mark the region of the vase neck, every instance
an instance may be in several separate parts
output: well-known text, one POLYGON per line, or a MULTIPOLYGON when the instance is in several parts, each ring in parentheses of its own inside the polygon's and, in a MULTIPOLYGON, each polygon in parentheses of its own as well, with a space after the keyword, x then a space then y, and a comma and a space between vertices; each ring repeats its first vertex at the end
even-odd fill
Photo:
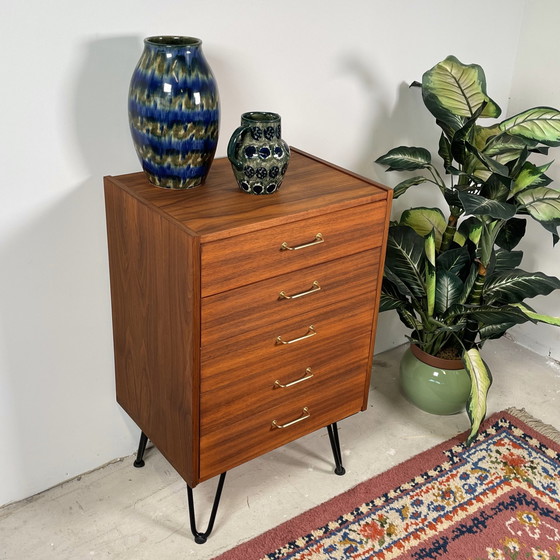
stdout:
POLYGON ((182 36, 155 36, 144 39, 144 43, 145 49, 154 52, 161 52, 173 54, 188 54, 197 52, 202 47, 202 41, 198 38, 182 36))

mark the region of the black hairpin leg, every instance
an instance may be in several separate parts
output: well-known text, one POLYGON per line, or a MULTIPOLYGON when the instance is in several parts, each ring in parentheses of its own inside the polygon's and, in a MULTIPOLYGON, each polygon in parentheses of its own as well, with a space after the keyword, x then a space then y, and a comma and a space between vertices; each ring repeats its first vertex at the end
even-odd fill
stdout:
POLYGON ((187 488, 190 522, 191 530, 197 544, 204 544, 211 533, 213 528, 225 479, 226 471, 220 475, 220 476, 212 509, 207 529, 204 533, 200 533, 197 529, 194 508, 193 490, 188 484, 187 488))
POLYGON ((148 439, 144 432, 142 432, 140 438, 138 450, 137 454, 136 459, 133 464, 135 468, 142 468, 145 464, 143 457, 145 452, 146 446, 148 439))
POLYGON ((343 466, 342 461, 341 451, 339 439, 338 434, 337 423, 332 424, 327 426, 330 441, 336 466, 334 472, 338 475, 344 475, 346 471, 343 466))

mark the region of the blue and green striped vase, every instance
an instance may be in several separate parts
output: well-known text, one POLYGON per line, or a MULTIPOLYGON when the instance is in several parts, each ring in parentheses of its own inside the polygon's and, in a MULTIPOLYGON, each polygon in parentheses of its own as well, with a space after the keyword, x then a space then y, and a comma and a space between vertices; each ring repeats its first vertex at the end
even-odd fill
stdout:
POLYGON ((135 148, 144 170, 150 182, 159 187, 175 189, 186 189, 203 184, 212 164, 217 145, 219 130, 219 96, 215 79, 202 51, 202 41, 198 38, 178 36, 157 36, 144 39, 144 50, 131 79, 128 106, 130 128, 135 148))

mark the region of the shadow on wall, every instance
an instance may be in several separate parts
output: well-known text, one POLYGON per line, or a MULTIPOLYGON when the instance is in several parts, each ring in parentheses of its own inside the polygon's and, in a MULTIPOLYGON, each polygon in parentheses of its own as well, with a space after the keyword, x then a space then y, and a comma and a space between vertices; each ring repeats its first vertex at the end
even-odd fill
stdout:
MULTIPOLYGON (((369 132, 361 144, 363 150, 357 151, 356 161, 352 168, 356 172, 392 186, 397 182, 384 173, 383 168, 374 163, 375 159, 397 145, 427 145, 433 143, 433 139, 429 136, 433 129, 431 118, 423 103, 420 89, 410 88, 408 83, 402 82, 397 91, 389 90, 386 83, 382 81, 382 72, 377 71, 372 60, 357 59, 354 55, 348 55, 340 61, 341 72, 352 77, 362 87, 369 111, 364 117, 368 125, 364 128, 369 132), (394 98, 395 102, 390 104, 394 98)), ((422 79, 420 75, 411 78, 418 80, 422 79)))
MULTIPOLYGON (((365 91, 369 113, 365 115, 367 135, 361 143, 361 150, 357 150, 355 163, 350 166, 352 170, 364 176, 373 178, 383 184, 393 187, 407 177, 401 174, 397 175, 387 174, 382 167, 374 163, 377 158, 392 148, 401 145, 437 146, 438 139, 433 137, 433 127, 431 116, 424 106, 420 90, 416 88, 410 88, 408 83, 401 83, 397 91, 388 91, 387 86, 380 77, 382 72, 377 72, 373 62, 357 58, 353 55, 348 55, 340 61, 341 72, 354 78, 365 91), (390 106, 392 99, 396 101, 390 106)), ((405 342, 405 329, 394 312, 380 314, 377 332, 375 350, 377 354, 405 342)), ((439 193, 435 190, 427 189, 430 192, 414 193, 414 198, 423 199, 422 205, 433 206, 438 204, 439 193)), ((411 202, 410 196, 407 201, 397 200, 393 202, 392 218, 398 217, 404 208, 409 206, 411 202)), ((413 79, 421 79, 421 75, 413 79)))
POLYGON ((91 41, 84 46, 84 57, 76 83, 74 118, 77 146, 85 164, 94 177, 140 170, 129 131, 127 102, 129 85, 132 74, 143 50, 142 38, 130 36, 100 39, 91 41))
POLYGON ((58 199, 54 197, 48 209, 17 229, 9 239, 4 238, 0 251, 2 266, 0 310, 0 347, 6 376, 2 381, 0 437, 4 443, 10 442, 10 461, 2 476, 5 487, 0 494, 0 504, 23 498, 104 463, 133 449, 138 434, 115 402, 105 221, 102 176, 140 169, 129 134, 126 102, 130 77, 142 50, 141 40, 132 36, 92 41, 84 45, 80 69, 68 69, 75 78, 74 103, 68 107, 67 139, 59 150, 67 160, 44 172, 45 185, 54 184, 64 176, 58 169, 72 169, 72 160, 81 157, 89 175, 87 179, 60 191, 66 193, 58 199))

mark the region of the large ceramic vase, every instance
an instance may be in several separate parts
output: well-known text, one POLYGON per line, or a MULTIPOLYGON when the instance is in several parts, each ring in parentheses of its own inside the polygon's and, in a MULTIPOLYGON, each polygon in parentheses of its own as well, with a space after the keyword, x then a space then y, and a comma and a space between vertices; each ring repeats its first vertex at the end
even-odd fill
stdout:
POLYGON ((128 104, 129 120, 134 146, 149 181, 156 186, 175 189, 186 189, 203 184, 211 166, 217 145, 219 129, 219 99, 217 87, 213 74, 203 54, 201 40, 193 37, 171 36, 158 36, 145 39, 143 52, 131 80, 128 104))
POLYGON ((400 383, 402 392, 407 399, 420 409, 433 414, 444 415, 455 414, 465 410, 466 402, 470 393, 471 383, 470 376, 464 368, 461 360, 452 360, 436 358, 420 350, 417 346, 411 345, 402 357, 400 367, 400 383))
POLYGON ((241 115, 241 126, 236 129, 230 139, 228 146, 228 157, 232 165, 233 172, 239 186, 244 192, 258 195, 273 194, 280 188, 290 157, 289 147, 281 137, 281 119, 278 114, 270 112, 248 112, 241 115))

